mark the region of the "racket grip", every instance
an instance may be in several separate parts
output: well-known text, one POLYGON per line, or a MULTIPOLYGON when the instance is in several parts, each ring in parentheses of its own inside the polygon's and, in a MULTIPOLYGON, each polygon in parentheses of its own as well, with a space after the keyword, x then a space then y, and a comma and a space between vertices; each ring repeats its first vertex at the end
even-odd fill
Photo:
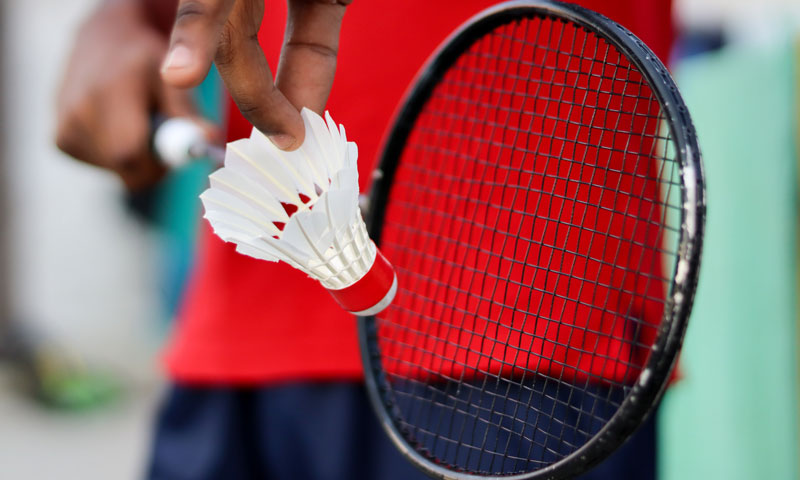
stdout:
POLYGON ((327 289, 336 301, 347 311, 358 316, 372 316, 380 312, 390 305, 396 295, 398 284, 396 274, 393 267, 376 247, 376 255, 373 264, 364 276, 350 286, 340 289, 327 289))
POLYGON ((153 133, 152 142, 154 153, 171 169, 179 168, 198 158, 211 157, 216 163, 221 163, 225 154, 221 148, 209 144, 206 138, 204 130, 195 122, 189 118, 179 117, 166 118, 159 116, 154 116, 152 120, 152 129, 153 133))

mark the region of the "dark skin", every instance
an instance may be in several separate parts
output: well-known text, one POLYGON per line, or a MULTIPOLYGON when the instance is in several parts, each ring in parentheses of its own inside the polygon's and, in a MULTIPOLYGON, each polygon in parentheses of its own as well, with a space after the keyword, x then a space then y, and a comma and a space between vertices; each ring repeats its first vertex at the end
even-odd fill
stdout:
MULTIPOLYGON (((257 39, 264 10, 263 0, 179 0, 170 9, 164 6, 165 1, 139 0, 110 0, 100 6, 81 28, 58 97, 56 142, 60 149, 78 159, 116 172, 130 191, 143 189, 158 181, 166 170, 150 152, 150 118, 154 111, 169 116, 197 116, 186 89, 200 84, 214 62, 230 94, 245 117, 282 149, 293 150, 304 140, 304 129, 299 110, 304 106, 321 113, 326 103, 334 78, 341 25, 346 6, 353 0, 288 0, 288 17, 286 33, 275 81, 257 39), (177 11, 169 41, 163 32, 166 15, 177 11)), ((210 139, 215 137, 214 128, 198 119, 205 126, 210 139)))

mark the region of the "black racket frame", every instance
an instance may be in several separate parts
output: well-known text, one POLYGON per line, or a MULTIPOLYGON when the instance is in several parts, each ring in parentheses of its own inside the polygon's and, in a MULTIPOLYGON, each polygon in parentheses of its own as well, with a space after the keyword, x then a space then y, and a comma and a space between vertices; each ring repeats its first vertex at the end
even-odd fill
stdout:
MULTIPOLYGON (((570 21, 606 40, 628 58, 648 82, 663 111, 672 133, 680 165, 682 210, 680 239, 670 295, 667 299, 664 318, 657 334, 649 361, 618 410, 604 427, 582 447, 559 461, 540 470, 501 477, 516 480, 561 479, 576 476, 606 458, 634 433, 658 404, 668 383, 685 335, 698 278, 706 208, 703 166, 694 128, 687 109, 668 70, 650 49, 626 28, 600 14, 576 5, 544 0, 523 0, 505 2, 482 11, 459 28, 442 44, 421 69, 396 114, 393 128, 385 143, 379 167, 375 172, 368 205, 367 224, 372 238, 379 244, 384 217, 394 174, 415 121, 440 80, 461 54, 480 38, 497 27, 522 18, 547 17, 570 21)), ((488 478, 482 475, 450 469, 416 449, 394 424, 386 376, 381 366, 375 317, 363 317, 358 320, 359 339, 367 389, 372 404, 386 432, 402 454, 433 478, 461 480, 488 478)))

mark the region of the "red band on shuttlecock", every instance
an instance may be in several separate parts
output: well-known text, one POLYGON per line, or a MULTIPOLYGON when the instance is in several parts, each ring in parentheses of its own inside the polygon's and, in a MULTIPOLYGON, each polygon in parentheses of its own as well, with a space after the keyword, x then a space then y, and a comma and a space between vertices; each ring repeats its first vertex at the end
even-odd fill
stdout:
POLYGON ((397 279, 393 267, 378 249, 374 262, 367 273, 362 278, 351 285, 342 289, 334 290, 328 290, 331 294, 344 309, 353 314, 363 316, 375 315, 388 306, 394 298, 397 288, 397 279))

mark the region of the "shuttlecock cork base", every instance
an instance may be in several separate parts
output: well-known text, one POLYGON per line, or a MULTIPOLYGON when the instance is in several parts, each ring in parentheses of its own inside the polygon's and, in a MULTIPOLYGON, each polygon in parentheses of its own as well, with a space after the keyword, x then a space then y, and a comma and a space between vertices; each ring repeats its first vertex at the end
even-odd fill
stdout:
POLYGON ((287 152, 277 149, 258 129, 253 129, 251 137, 227 144, 225 166, 210 175, 210 188, 200 195, 206 211, 205 216, 218 236, 226 241, 235 243, 237 252, 268 261, 283 261, 304 272, 321 283, 345 310, 358 315, 375 315, 391 303, 397 290, 397 278, 392 267, 368 236, 358 205, 357 146, 347 141, 344 127, 336 125, 326 111, 325 119, 307 109, 301 112, 306 128, 305 140, 298 150, 287 152))
POLYGON ((362 279, 349 286, 341 289, 327 289, 331 294, 344 309, 358 316, 368 316, 377 314, 391 304, 397 290, 397 278, 392 266, 376 247, 376 256, 372 266, 362 279))

